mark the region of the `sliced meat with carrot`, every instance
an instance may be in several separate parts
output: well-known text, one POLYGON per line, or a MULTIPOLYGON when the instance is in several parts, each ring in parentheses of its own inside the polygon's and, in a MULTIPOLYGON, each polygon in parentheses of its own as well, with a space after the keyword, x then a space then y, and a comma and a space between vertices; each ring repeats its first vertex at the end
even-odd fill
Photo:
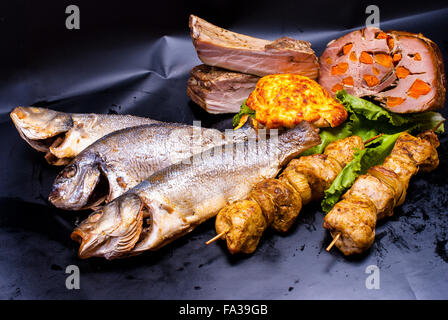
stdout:
POLYGON ((378 39, 388 39, 390 36, 383 32, 379 32, 376 37, 378 39))
POLYGON ((442 54, 439 48, 434 42, 420 34, 398 31, 391 31, 385 32, 378 28, 369 27, 364 29, 351 32, 330 42, 320 58, 321 66, 319 78, 319 83, 333 95, 339 90, 343 88, 350 94, 359 97, 370 97, 387 109, 397 113, 413 113, 439 109, 444 106, 447 85, 442 54), (332 61, 332 64, 325 63, 329 57, 332 61))

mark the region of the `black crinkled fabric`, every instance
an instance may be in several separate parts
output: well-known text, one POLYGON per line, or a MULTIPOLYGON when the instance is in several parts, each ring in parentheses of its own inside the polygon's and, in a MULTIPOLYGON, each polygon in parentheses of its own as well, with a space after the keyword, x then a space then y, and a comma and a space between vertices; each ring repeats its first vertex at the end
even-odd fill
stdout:
MULTIPOLYGON (((297 222, 288 234, 282 235, 267 231, 255 253, 249 256, 231 256, 222 241, 205 247, 204 242, 215 235, 214 221, 208 221, 189 234, 156 252, 149 252, 134 258, 112 261, 99 259, 81 260, 77 257, 78 244, 70 239, 71 230, 90 212, 69 212, 53 208, 47 200, 51 185, 60 168, 49 166, 41 154, 29 147, 20 137, 7 114, 17 105, 35 105, 70 112, 116 113, 150 117, 158 120, 188 123, 201 119, 203 127, 231 128, 231 115, 210 115, 192 102, 185 93, 189 70, 200 63, 189 37, 188 16, 193 13, 215 24, 237 32, 273 40, 284 35, 309 41, 319 56, 329 41, 362 26, 366 18, 365 9, 369 3, 360 1, 243 1, 171 1, 79 1, 81 23, 79 30, 66 30, 65 25, 67 1, 28 3, 22 0, 0 5, 0 38, 2 42, 0 60, 0 299, 343 299, 448 299, 448 139, 446 133, 440 137, 440 166, 435 171, 418 175, 411 182, 405 204, 395 210, 394 217, 378 224, 375 244, 362 256, 345 258, 338 250, 324 251, 331 238, 322 227, 323 215, 318 203, 304 207, 297 222), (65 267, 75 264, 81 270, 80 290, 67 290, 65 267), (366 267, 378 265, 381 277, 379 290, 366 288, 366 267)), ((446 2, 404 3, 377 2, 381 13, 381 28, 420 32, 438 44, 448 66, 448 8, 446 2)))

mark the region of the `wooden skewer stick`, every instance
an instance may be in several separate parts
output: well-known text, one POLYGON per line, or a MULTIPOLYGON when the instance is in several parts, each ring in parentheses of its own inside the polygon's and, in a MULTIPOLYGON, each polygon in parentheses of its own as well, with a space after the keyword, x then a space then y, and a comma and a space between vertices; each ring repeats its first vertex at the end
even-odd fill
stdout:
POLYGON ((337 232, 337 234, 329 245, 326 249, 327 252, 331 250, 331 249, 334 245, 341 235, 340 231, 338 234, 337 232))
POLYGON ((208 245, 214 242, 219 239, 229 231, 227 228, 226 230, 220 233, 211 239, 204 243, 207 245, 208 245))
POLYGON ((364 144, 364 145, 382 136, 384 134, 382 133, 380 134, 375 136, 369 139, 368 139, 362 143, 364 144))

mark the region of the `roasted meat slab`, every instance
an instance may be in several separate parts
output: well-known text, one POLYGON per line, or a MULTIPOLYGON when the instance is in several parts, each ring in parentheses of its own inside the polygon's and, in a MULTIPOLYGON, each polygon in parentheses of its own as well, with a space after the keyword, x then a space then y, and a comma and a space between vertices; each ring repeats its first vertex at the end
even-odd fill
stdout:
POLYGON ((318 60, 309 42, 285 37, 272 41, 264 40, 232 32, 216 26, 196 16, 191 15, 189 22, 191 37, 199 58, 204 63, 208 65, 221 67, 229 70, 261 76, 280 73, 290 73, 302 75, 314 79, 318 78, 319 66, 318 60))
POLYGON ((224 113, 235 113, 239 112, 241 106, 244 101, 255 88, 257 82, 259 77, 252 75, 230 71, 217 67, 213 67, 203 64, 193 68, 190 73, 191 77, 188 81, 187 90, 188 96, 196 103, 208 112, 213 114, 224 113))

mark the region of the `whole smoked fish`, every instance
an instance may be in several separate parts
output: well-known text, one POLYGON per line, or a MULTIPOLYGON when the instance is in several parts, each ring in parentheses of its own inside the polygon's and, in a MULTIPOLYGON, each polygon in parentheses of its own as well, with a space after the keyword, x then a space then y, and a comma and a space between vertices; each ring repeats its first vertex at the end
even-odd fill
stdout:
POLYGON ((152 119, 127 115, 86 114, 66 113, 44 108, 30 107, 17 107, 9 114, 12 120, 22 138, 36 150, 47 153, 45 157, 48 163, 55 165, 66 165, 77 155, 88 146, 102 137, 114 131, 129 127, 137 126, 145 124, 161 123, 152 119))
POLYGON ((81 243, 79 254, 80 258, 103 257, 110 259, 139 254, 147 250, 155 250, 191 231, 202 222, 216 215, 220 209, 228 203, 245 198, 255 184, 266 178, 271 178, 276 176, 284 164, 307 149, 320 143, 320 138, 316 129, 307 122, 302 122, 296 127, 281 134, 276 138, 263 139, 260 137, 242 142, 234 142, 193 155, 188 163, 178 163, 160 170, 138 185, 92 214, 77 227, 72 234, 72 239, 81 243))

